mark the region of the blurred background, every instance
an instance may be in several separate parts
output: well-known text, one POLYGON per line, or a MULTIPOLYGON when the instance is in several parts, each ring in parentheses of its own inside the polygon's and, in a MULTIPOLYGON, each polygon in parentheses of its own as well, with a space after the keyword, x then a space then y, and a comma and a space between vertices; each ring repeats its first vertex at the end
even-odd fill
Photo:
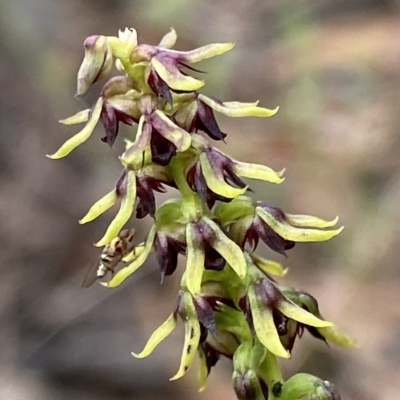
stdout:
MULTIPOLYGON (((53 1, 49 0, 1 0, 0 27, 0 204, 1 228, 0 331, 0 400, 86 399, 91 400, 235 399, 230 384, 230 362, 220 362, 210 376, 207 391, 197 394, 196 367, 178 382, 168 382, 178 367, 183 335, 182 325, 147 359, 135 360, 129 352, 140 350, 151 333, 169 315, 179 283, 178 273, 159 286, 159 273, 153 258, 118 289, 110 291, 97 285, 86 291, 80 288, 87 269, 100 253, 91 244, 99 239, 115 210, 89 225, 78 226, 78 220, 94 202, 113 187, 120 174, 118 145, 111 151, 98 139, 103 133, 99 127, 89 141, 63 160, 53 162, 45 157, 80 128, 60 126, 57 121, 87 107, 86 100, 74 99, 76 74, 83 56, 83 40, 91 34, 116 35, 119 28, 136 27, 141 42, 156 44, 172 25, 178 32, 177 49, 188 50, 211 42, 235 41, 236 47, 228 54, 202 63, 200 68, 207 71, 205 92, 224 100, 255 101, 267 107, 281 106, 278 115, 269 119, 229 119, 218 116, 222 131, 229 133, 223 150, 240 160, 264 163, 277 170, 287 167, 286 181, 279 186, 251 182, 256 198, 278 205, 286 212, 312 214, 328 219, 339 215, 346 229, 340 236, 327 243, 298 245, 285 260, 272 256, 291 270, 280 282, 303 289, 318 298, 323 316, 334 321, 360 344, 357 350, 342 349, 305 337, 295 347, 292 360, 282 362, 285 376, 301 371, 312 373, 335 383, 345 400, 400 399, 400 305, 400 233, 400 134, 400 2, 396 0, 280 0, 96 0, 53 1)), ((145 236, 152 221, 135 222, 139 240, 145 236)))

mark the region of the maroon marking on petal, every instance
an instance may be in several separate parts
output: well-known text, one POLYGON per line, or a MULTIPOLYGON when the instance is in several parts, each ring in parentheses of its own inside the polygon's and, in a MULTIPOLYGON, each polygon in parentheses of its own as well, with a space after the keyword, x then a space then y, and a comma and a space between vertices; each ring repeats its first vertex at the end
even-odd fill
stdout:
POLYGON ((249 327, 251 332, 253 336, 255 335, 255 331, 251 309, 249 299, 247 295, 239 299, 238 305, 244 314, 249 327))
POLYGON ((196 130, 200 130, 205 132, 210 137, 214 140, 223 140, 227 135, 221 131, 218 125, 213 112, 212 108, 207 105, 198 99, 197 106, 196 121, 194 126, 196 130))
POLYGON ((166 261, 168 250, 168 244, 167 237, 165 234, 161 233, 157 233, 155 236, 153 246, 156 253, 157 259, 159 262, 161 269, 163 269, 163 266, 166 261))
POLYGON ((206 341, 208 335, 208 331, 206 327, 202 324, 200 322, 200 336, 199 345, 200 345, 206 341))
POLYGON ((206 270, 210 270, 221 271, 224 269, 226 262, 224 258, 214 249, 207 243, 206 242, 204 247, 205 255, 205 260, 204 267, 206 270))
POLYGON ((152 161, 157 164, 164 166, 168 165, 172 157, 176 155, 176 148, 174 144, 166 139, 160 134, 155 130, 153 129, 151 137, 150 144, 152 156, 152 161))
POLYGON ((186 179, 191 189, 198 194, 201 199, 203 203, 206 203, 209 209, 212 209, 216 201, 230 202, 232 199, 221 196, 211 191, 207 186, 204 176, 202 172, 200 163, 196 162, 188 171, 186 175, 186 179))
POLYGON ((151 69, 147 82, 156 95, 165 99, 168 103, 172 105, 172 97, 170 89, 166 82, 162 80, 155 70, 151 69))
POLYGON ((168 241, 168 245, 174 249, 178 254, 185 254, 186 252, 186 243, 183 243, 171 237, 167 237, 168 241))
POLYGON ((182 248, 184 245, 162 233, 158 233, 155 238, 154 243, 154 247, 158 263, 159 263, 161 275, 163 280, 164 276, 169 276, 173 274, 177 267, 178 254, 184 251, 182 248))
POLYGON ((210 372, 212 367, 214 367, 217 363, 220 357, 221 352, 219 352, 208 343, 206 342, 200 344, 204 352, 206 360, 207 372, 208 376, 210 372))
POLYGON ((213 310, 209 303, 203 297, 198 297, 193 299, 194 306, 196 310, 199 322, 204 325, 204 326, 212 335, 216 335, 216 325, 213 313, 213 310))
POLYGON ((178 63, 179 65, 192 71, 205 74, 206 72, 195 68, 190 66, 190 65, 184 63, 180 61, 178 63))
POLYGON ((328 345, 327 341, 326 340, 318 331, 315 327, 313 327, 305 325, 306 330, 310 333, 313 337, 323 341, 328 345))
POLYGON ((269 227, 260 217, 256 217, 254 221, 254 226, 257 231, 260 239, 269 247, 274 251, 287 257, 286 250, 290 250, 295 246, 295 242, 287 240, 283 238, 269 227))
POLYGON ((278 310, 274 308, 273 313, 273 319, 279 336, 283 336, 287 334, 288 332, 288 323, 289 319, 278 310))
POLYGON ((128 170, 126 169, 124 169, 116 185, 116 193, 118 197, 121 197, 125 195, 126 193, 126 187, 127 183, 126 179, 128 170))
POLYGON ((140 121, 139 120, 119 110, 116 110, 114 109, 115 114, 118 122, 121 122, 127 125, 133 125, 135 122, 136 124, 140 121))
POLYGON ((179 314, 182 307, 182 302, 183 290, 179 290, 179 291, 176 298, 173 310, 173 314, 176 321, 177 318, 178 313, 179 314))
POLYGON ((261 298, 266 307, 270 308, 272 310, 274 309, 276 304, 282 297, 282 295, 272 282, 267 279, 263 279, 259 282, 253 284, 256 295, 261 298))
POLYGON ((154 218, 155 210, 156 207, 155 198, 153 191, 156 191, 161 193, 165 193, 166 191, 161 182, 156 179, 152 177, 142 176, 138 177, 137 175, 136 179, 137 185, 137 197, 139 198, 139 202, 136 208, 136 217, 140 219, 146 217, 144 216, 149 215, 154 218))
POLYGON ((111 147, 112 147, 114 143, 118 133, 118 123, 116 115, 114 109, 106 103, 104 103, 101 112, 100 116, 100 120, 104 128, 105 132, 105 136, 101 140, 106 143, 111 147))
POLYGON ((246 187, 246 185, 231 169, 227 168, 226 167, 223 171, 224 178, 225 182, 232 186, 237 187, 242 189, 246 187))
POLYGON ((251 225, 247 230, 242 242, 238 245, 243 248, 246 242, 248 243, 252 251, 253 251, 257 248, 259 240, 259 235, 256 228, 255 229, 254 224, 251 224, 251 225))
POLYGON ((136 208, 136 218, 141 219, 148 215, 154 218, 156 207, 155 197, 152 190, 147 191, 139 184, 137 187, 137 197, 140 199, 136 208))
POLYGON ((280 208, 276 207, 264 202, 258 201, 256 204, 256 206, 260 207, 270 214, 277 220, 280 222, 285 221, 286 221, 286 217, 284 213, 280 208))
POLYGON ((203 203, 206 203, 207 197, 208 188, 203 174, 202 171, 200 162, 197 162, 194 167, 194 181, 195 191, 197 192, 203 203))
POLYGON ((196 170, 196 164, 189 168, 186 175, 186 179, 189 186, 192 190, 192 191, 196 191, 195 180, 194 178, 196 170))
POLYGON ((265 400, 268 400, 269 395, 269 391, 267 383, 261 378, 259 376, 258 380, 261 390, 265 400))
POLYGON ((299 323, 298 324, 298 337, 301 338, 303 336, 304 332, 304 325, 299 323))

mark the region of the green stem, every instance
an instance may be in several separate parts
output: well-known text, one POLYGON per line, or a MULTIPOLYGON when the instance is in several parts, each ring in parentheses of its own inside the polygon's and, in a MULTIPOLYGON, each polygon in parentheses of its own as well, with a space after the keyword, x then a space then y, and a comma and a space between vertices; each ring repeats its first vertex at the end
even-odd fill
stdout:
POLYGON ((279 396, 277 397, 274 396, 273 389, 274 385, 279 382, 282 384, 284 383, 281 371, 278 363, 277 358, 274 354, 269 351, 267 351, 266 355, 263 362, 260 367, 260 373, 267 384, 269 391, 269 395, 268 399, 271 400, 279 399, 279 396))
POLYGON ((199 196, 194 192, 192 190, 188 184, 184 173, 186 164, 186 157, 179 154, 171 159, 169 166, 170 170, 174 179, 176 185, 182 196, 183 214, 191 221, 196 220, 203 215, 203 205, 201 200, 199 196))

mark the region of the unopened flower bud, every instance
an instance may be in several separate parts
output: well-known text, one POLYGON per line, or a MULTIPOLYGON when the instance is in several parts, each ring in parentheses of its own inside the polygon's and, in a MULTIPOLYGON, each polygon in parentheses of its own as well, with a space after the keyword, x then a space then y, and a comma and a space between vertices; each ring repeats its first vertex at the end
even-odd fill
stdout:
POLYGON ((92 84, 100 80, 107 75, 108 75, 112 68, 113 62, 112 53, 105 36, 90 36, 84 41, 85 52, 84 59, 78 72, 77 81, 77 90, 76 95, 78 96, 84 94, 92 84))

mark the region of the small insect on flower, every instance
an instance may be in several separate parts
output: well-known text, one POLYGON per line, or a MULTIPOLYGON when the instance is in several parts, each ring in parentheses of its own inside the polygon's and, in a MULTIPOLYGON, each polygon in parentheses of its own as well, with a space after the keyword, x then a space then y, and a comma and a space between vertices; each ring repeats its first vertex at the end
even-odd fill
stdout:
POLYGON ((135 233, 134 229, 120 231, 117 237, 105 246, 98 261, 90 268, 82 284, 83 289, 91 286, 99 279, 103 278, 109 270, 112 275, 117 266, 122 260, 132 249, 130 243, 133 239, 135 233))

